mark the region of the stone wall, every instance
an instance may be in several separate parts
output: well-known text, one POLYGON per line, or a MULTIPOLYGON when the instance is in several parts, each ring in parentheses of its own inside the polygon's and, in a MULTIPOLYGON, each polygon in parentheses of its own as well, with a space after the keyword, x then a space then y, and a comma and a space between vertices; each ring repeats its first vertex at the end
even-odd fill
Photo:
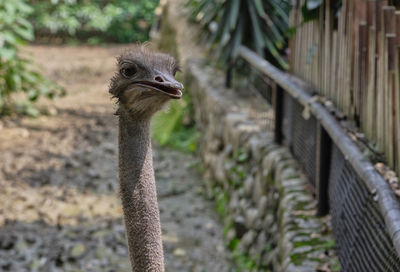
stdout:
POLYGON ((185 90, 191 95, 194 107, 196 123, 202 135, 199 148, 205 171, 205 181, 208 193, 215 201, 217 210, 224 222, 224 234, 227 246, 231 249, 233 259, 237 266, 237 271, 339 271, 338 261, 334 254, 334 240, 331 234, 329 217, 319 218, 315 216, 316 203, 312 196, 311 190, 286 148, 274 144, 272 130, 273 110, 256 94, 246 90, 233 90, 224 88, 224 75, 206 65, 201 59, 204 55, 204 50, 198 42, 199 32, 196 26, 187 22, 188 11, 184 9, 185 0, 161 0, 162 15, 159 39, 164 48, 174 48, 171 52, 182 61, 185 78, 185 90))
POLYGON ((202 134, 200 153, 203 160, 208 193, 215 199, 218 211, 223 218, 225 227, 224 232, 228 247, 232 250, 234 258, 243 269, 262 271, 323 271, 329 267, 334 270, 338 264, 333 252, 334 243, 330 231, 329 218, 319 218, 315 216, 316 203, 311 194, 311 190, 286 148, 274 144, 268 120, 272 110, 265 102, 255 98, 255 94, 244 95, 237 91, 224 88, 223 75, 212 69, 204 66, 201 61, 189 60, 185 66, 185 85, 191 96, 194 105, 196 122, 202 134))

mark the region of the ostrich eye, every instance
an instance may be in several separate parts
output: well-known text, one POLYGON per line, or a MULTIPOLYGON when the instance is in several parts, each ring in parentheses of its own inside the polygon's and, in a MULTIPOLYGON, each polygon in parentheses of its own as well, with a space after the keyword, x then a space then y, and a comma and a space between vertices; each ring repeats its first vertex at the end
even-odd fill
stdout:
POLYGON ((136 68, 137 67, 130 67, 126 68, 122 68, 120 72, 122 76, 126 78, 130 78, 135 75, 137 71, 136 68))

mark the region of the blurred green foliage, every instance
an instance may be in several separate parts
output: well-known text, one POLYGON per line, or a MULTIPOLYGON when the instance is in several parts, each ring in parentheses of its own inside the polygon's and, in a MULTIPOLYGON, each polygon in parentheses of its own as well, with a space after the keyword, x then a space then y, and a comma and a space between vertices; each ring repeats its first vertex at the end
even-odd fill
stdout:
POLYGON ((115 42, 123 42, 144 41, 148 39, 149 30, 155 17, 154 11, 160 0, 25 0, 0 0, 0 116, 16 110, 34 116, 39 112, 32 106, 32 102, 43 96, 50 98, 64 94, 63 90, 34 70, 32 61, 22 56, 19 52, 19 47, 29 41, 33 41, 35 37, 34 33, 40 36, 56 36, 66 39, 84 40, 91 44, 97 44, 108 41, 115 42), (28 101, 16 106, 13 100, 14 93, 25 93, 28 101))
POLYGON ((34 26, 36 35, 40 37, 53 36, 55 35, 62 38, 76 38, 87 41, 92 44, 97 44, 103 42, 113 42, 126 43, 139 41, 142 42, 148 40, 148 36, 150 28, 155 18, 154 11, 158 4, 159 0, 111 0, 107 1, 103 0, 31 0, 29 1, 33 8, 33 12, 29 17, 34 26))
MULTIPOLYGON (((23 92, 27 94, 28 101, 34 101, 43 96, 51 98, 64 92, 42 76, 32 68, 32 62, 28 59, 24 58, 19 55, 19 46, 23 45, 26 41, 30 41, 34 38, 32 25, 27 19, 28 15, 32 12, 32 8, 23 0, 0 0, 0 115, 7 114, 11 112, 12 98, 12 93, 23 92)), ((30 102, 19 108, 26 113, 33 116, 38 112, 32 107, 30 102)))
POLYGON ((192 153, 196 151, 199 134, 196 129, 193 119, 193 111, 190 96, 186 91, 181 100, 171 102, 166 110, 160 112, 153 118, 152 125, 152 137, 162 146, 169 146, 184 152, 192 153))
POLYGON ((245 45, 254 50, 259 54, 283 68, 288 68, 286 60, 282 56, 287 45, 288 26, 289 20, 290 0, 190 0, 188 4, 192 9, 191 18, 202 25, 210 43, 214 48, 217 57, 225 63, 235 59, 238 53, 238 49, 240 45, 245 45))

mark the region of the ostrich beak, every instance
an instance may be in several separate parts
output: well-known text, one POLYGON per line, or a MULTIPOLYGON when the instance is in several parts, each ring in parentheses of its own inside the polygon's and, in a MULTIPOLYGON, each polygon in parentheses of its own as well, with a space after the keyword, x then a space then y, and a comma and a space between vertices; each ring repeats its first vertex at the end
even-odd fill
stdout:
POLYGON ((154 77, 154 80, 149 80, 137 81, 133 83, 138 86, 143 87, 161 92, 169 96, 170 98, 175 99, 180 99, 182 96, 182 91, 184 87, 181 83, 175 80, 172 76, 168 76, 164 74, 160 73, 158 75, 154 77))

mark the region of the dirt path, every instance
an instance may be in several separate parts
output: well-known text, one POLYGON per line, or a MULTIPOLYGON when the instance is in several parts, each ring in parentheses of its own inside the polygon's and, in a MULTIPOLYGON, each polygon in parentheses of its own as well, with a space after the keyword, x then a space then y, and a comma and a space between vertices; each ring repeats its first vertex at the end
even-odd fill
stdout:
MULTIPOLYGON (((56 115, 36 119, 8 120, 0 121, 0 271, 97 271, 129 271, 129 267, 122 215, 117 193, 117 124, 107 91, 108 80, 113 73, 115 57, 122 48, 56 47, 28 47, 41 65, 45 74, 65 87, 69 95, 56 101, 53 111, 56 115)), ((197 158, 171 150, 155 147, 154 158, 160 206, 167 271, 229 271, 221 235, 222 229, 217 220, 212 205, 204 199, 201 178, 192 166, 197 163, 197 158)))

